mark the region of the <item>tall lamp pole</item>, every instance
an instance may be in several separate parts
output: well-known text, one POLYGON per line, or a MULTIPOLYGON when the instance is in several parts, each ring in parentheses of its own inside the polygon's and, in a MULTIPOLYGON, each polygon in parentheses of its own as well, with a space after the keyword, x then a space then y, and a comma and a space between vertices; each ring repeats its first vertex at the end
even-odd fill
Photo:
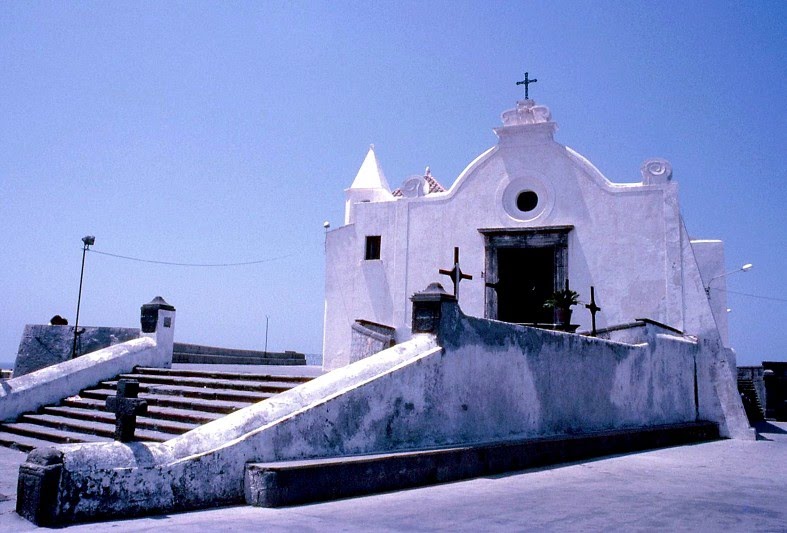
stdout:
POLYGON ((750 270, 754 265, 750 263, 748 263, 735 270, 722 274, 716 276, 710 279, 710 280, 705 288, 706 294, 710 297, 711 284, 716 280, 730 275, 739 272, 746 272, 750 270))
POLYGON ((269 317, 270 316, 266 315, 266 321, 265 340, 265 354, 267 357, 268 347, 268 333, 269 317))
POLYGON ((78 302, 77 306, 74 330, 74 336, 72 348, 72 359, 76 357, 77 343, 79 332, 78 326, 81 301, 81 297, 84 273, 86 251, 95 243, 95 236, 88 235, 82 238, 83 246, 83 250, 79 289, 78 302))

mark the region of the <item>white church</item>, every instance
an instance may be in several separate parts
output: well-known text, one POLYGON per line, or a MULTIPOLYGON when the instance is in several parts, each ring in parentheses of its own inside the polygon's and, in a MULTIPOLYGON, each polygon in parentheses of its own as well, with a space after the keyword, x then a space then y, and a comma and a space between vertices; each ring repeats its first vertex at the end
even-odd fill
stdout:
MULTIPOLYGON (((502 115, 497 144, 473 160, 446 191, 428 171, 392 191, 371 149, 346 195, 346 224, 327 233, 324 365, 327 373, 162 442, 110 442, 78 443, 34 450, 20 468, 18 510, 33 522, 51 525, 236 504, 279 506, 501 473, 534 466, 719 438, 754 439, 735 383, 735 354, 728 346, 721 241, 690 241, 682 219, 669 163, 654 158, 642 164, 640 183, 614 184, 578 153, 556 142, 549 110, 527 98, 502 115), (582 295, 572 323, 554 327, 558 315, 543 306, 548 298, 568 284, 582 295), (314 461, 316 475, 303 479, 304 461, 314 461), (349 465, 349 474, 331 474, 335 465, 349 465), (406 485, 387 484, 403 475, 406 485)), ((174 307, 158 304, 148 311, 144 336, 12 379, 0 393, 7 420, 140 367, 170 367, 173 354, 174 307)))
POLYGON ((641 182, 619 184, 608 179, 586 158, 553 138, 557 127, 548 108, 526 98, 502 114, 502 126, 493 129, 499 142, 475 158, 448 189, 443 187, 426 171, 424 176, 407 179, 398 189, 392 190, 371 147, 347 193, 344 225, 327 233, 324 347, 324 368, 335 370, 370 354, 368 350, 353 348, 354 331, 372 331, 382 348, 411 339, 411 296, 437 280, 451 293, 455 280, 439 272, 453 269, 457 247, 462 278, 457 287, 460 308, 466 315, 520 324, 547 324, 552 322, 552 311, 544 308, 544 301, 570 279, 570 288, 580 293, 581 304, 575 308, 573 320, 582 332, 591 330, 591 314, 582 306, 590 301, 590 287, 595 287, 596 325, 600 330, 646 318, 692 336, 716 338, 727 348, 728 342, 724 279, 713 279, 724 273, 723 246, 720 240, 690 240, 681 215, 677 188, 669 161, 651 158, 640 166, 641 182), (705 291, 712 279, 715 290, 705 291))

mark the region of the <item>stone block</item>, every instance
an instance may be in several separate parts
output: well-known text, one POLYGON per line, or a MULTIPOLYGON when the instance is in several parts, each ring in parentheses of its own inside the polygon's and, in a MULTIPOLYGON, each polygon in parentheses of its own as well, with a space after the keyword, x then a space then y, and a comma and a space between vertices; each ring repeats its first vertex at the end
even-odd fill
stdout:
POLYGON ((57 523, 58 496, 60 479, 63 468, 63 454, 54 448, 34 449, 29 455, 25 463, 20 466, 17 490, 17 501, 16 510, 19 515, 40 526, 51 526, 57 523))

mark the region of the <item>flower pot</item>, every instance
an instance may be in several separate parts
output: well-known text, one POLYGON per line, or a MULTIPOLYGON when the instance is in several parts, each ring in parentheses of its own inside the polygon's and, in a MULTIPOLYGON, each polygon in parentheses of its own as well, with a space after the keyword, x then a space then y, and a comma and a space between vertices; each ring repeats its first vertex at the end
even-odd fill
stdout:
POLYGON ((570 325, 572 313, 572 309, 568 308, 555 308, 554 312, 555 322, 559 327, 564 327, 570 325))

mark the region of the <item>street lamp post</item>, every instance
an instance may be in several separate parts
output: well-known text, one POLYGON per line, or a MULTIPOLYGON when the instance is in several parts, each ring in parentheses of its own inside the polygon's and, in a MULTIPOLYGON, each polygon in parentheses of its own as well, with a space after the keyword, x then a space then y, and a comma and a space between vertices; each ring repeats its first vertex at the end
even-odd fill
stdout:
POLYGON ((711 285, 715 280, 726 277, 732 274, 739 272, 746 272, 750 270, 754 265, 750 263, 748 263, 735 270, 722 274, 716 276, 710 279, 710 280, 705 288, 706 295, 710 296, 711 285))
POLYGON ((266 321, 265 342, 265 346, 264 353, 265 351, 265 356, 267 356, 268 348, 268 333, 269 317, 270 316, 266 315, 266 321))
POLYGON ((76 357, 77 343, 79 332, 78 326, 81 301, 81 297, 84 273, 86 251, 95 243, 95 237, 90 235, 82 237, 83 247, 82 264, 81 269, 78 300, 74 330, 74 336, 71 355, 72 359, 76 357))

